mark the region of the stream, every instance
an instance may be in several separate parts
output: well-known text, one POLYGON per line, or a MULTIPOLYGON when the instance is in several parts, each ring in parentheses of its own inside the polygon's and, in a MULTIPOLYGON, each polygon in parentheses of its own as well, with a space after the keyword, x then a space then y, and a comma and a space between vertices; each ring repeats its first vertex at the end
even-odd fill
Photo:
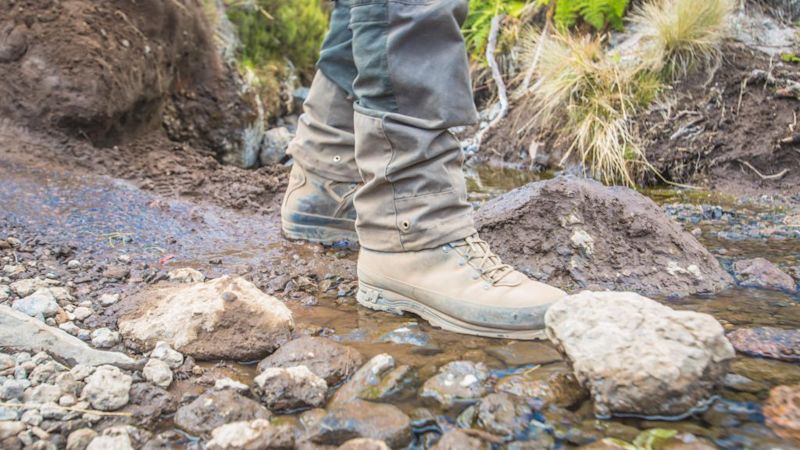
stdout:
MULTIPOLYGON (((309 244, 288 242, 280 236, 277 215, 257 216, 179 199, 167 199, 139 189, 126 182, 112 178, 17 165, 0 159, 0 237, 10 230, 24 230, 49 243, 74 244, 79 253, 98 261, 112 260, 125 253, 136 262, 156 265, 161 261, 172 267, 194 267, 212 278, 226 273, 253 274, 259 287, 276 271, 320 274, 320 278, 353 279, 356 252, 350 249, 323 249, 309 244)), ((399 363, 414 367, 422 380, 432 376, 438 367, 450 361, 466 359, 485 363, 494 378, 524 372, 533 379, 566 369, 565 361, 542 361, 541 356, 548 342, 513 342, 461 336, 435 329, 411 316, 394 316, 357 307, 350 293, 342 288, 326 291, 315 298, 286 299, 298 324, 358 349, 366 358, 389 352, 399 363)), ((600 437, 614 437, 630 442, 642 429, 663 428, 689 432, 709 439, 722 449, 794 449, 765 426, 761 406, 772 386, 800 382, 800 365, 739 356, 733 364, 733 372, 751 381, 727 384, 707 411, 699 411, 683 421, 668 422, 655 418, 595 419, 589 399, 559 418, 547 417, 549 423, 561 423, 554 428, 557 448, 576 448, 600 437)), ((713 193, 689 194, 667 190, 651 190, 644 193, 669 210, 686 210, 685 205, 711 205, 751 219, 683 221, 687 229, 699 228, 698 239, 727 266, 732 258, 761 257, 791 266, 800 264, 800 240, 777 236, 751 238, 747 226, 764 228, 755 218, 782 212, 739 204, 713 193)), ((712 314, 728 331, 745 326, 771 326, 800 329, 798 299, 783 293, 763 290, 734 288, 710 297, 691 297, 678 300, 656 299, 672 307, 712 314)), ((516 187, 551 175, 479 167, 468 171, 470 200, 477 204, 516 187)), ((201 366, 249 384, 256 373, 254 362, 205 362, 201 366)), ((440 421, 455 423, 464 408, 444 412, 424 404, 411 392, 396 404, 414 419, 424 406, 440 421)), ((429 420, 417 420, 415 448, 424 448, 424 430, 435 425, 429 420)), ((173 448, 200 448, 198 441, 180 433, 173 448)), ((179 394, 198 390, 188 381, 177 381, 169 390, 179 394)), ((172 423, 168 419, 157 428, 170 430, 172 423)), ((140 288, 131 282, 125 289, 133 292, 140 288)))

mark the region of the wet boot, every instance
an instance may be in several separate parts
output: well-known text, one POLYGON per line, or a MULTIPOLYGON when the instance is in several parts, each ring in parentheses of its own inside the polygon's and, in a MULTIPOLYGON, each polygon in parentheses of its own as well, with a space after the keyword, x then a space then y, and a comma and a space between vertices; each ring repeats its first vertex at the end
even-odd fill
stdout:
POLYGON ((544 316, 550 304, 567 294, 559 289, 533 281, 500 260, 476 234, 465 239, 446 244, 434 249, 399 253, 373 251, 361 248, 358 266, 359 288, 356 296, 359 303, 370 308, 399 314, 412 313, 443 329, 459 333, 499 338, 526 339, 543 339, 544 316))
POLYGON ((361 181, 355 162, 353 124, 353 97, 325 76, 322 72, 318 72, 313 81, 308 98, 304 105, 304 113, 299 120, 297 135, 290 145, 288 152, 294 159, 288 187, 281 207, 282 229, 286 238, 332 245, 341 242, 357 243, 358 239, 355 229, 356 213, 353 204, 353 196, 361 181))

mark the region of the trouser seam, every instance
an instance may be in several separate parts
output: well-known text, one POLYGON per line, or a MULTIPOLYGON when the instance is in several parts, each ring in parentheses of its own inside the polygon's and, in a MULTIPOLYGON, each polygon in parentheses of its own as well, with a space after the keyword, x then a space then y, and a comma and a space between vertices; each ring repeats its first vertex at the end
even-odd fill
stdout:
POLYGON ((394 183, 389 180, 389 171, 391 166, 394 161, 396 153, 395 145, 392 142, 385 131, 384 123, 384 119, 380 119, 380 127, 381 133, 388 144, 391 151, 390 159, 384 170, 384 178, 390 186, 392 190, 392 202, 394 213, 394 218, 395 228, 401 248, 405 251, 405 248, 401 234, 398 230, 398 224, 397 222, 399 214, 398 213, 396 192, 394 183))

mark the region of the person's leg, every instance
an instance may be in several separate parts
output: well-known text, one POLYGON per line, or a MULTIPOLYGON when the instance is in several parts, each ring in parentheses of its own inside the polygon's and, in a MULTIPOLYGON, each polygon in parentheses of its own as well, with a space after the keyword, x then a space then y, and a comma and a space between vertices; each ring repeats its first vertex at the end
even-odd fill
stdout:
POLYGON ((362 248, 358 260, 359 290, 356 297, 361 304, 375 309, 418 314, 435 325, 458 332, 499 337, 530 338, 540 337, 544 313, 551 302, 564 295, 562 291, 533 281, 502 263, 476 235, 471 206, 467 201, 460 146, 448 128, 473 123, 477 120, 468 72, 468 62, 460 27, 467 13, 468 0, 353 0, 350 22, 357 75, 353 86, 357 101, 354 121, 356 162, 365 184, 354 196, 358 217, 356 225, 362 248))
POLYGON ((284 234, 289 238, 325 243, 344 241, 356 242, 355 223, 356 214, 353 205, 353 195, 361 180, 356 166, 354 148, 353 101, 352 85, 356 74, 352 51, 352 34, 349 29, 349 0, 339 0, 332 13, 330 29, 322 48, 318 68, 307 99, 304 105, 304 112, 299 120, 297 133, 288 150, 294 161, 289 183, 282 207, 282 226, 284 234))

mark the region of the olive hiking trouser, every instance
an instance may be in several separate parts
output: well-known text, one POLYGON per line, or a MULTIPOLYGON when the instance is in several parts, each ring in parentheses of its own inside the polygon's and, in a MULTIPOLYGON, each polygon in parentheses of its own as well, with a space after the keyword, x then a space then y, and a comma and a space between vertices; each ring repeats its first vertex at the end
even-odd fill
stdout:
POLYGON ((332 180, 364 183, 353 198, 357 214, 356 227, 361 245, 369 250, 395 252, 423 250, 464 238, 475 233, 471 206, 467 201, 465 180, 461 168, 463 160, 458 140, 447 130, 452 127, 477 123, 477 114, 473 100, 466 52, 460 28, 467 13, 468 0, 338 0, 332 13, 330 30, 323 45, 316 75, 299 123, 297 135, 288 151, 302 167, 332 180))

